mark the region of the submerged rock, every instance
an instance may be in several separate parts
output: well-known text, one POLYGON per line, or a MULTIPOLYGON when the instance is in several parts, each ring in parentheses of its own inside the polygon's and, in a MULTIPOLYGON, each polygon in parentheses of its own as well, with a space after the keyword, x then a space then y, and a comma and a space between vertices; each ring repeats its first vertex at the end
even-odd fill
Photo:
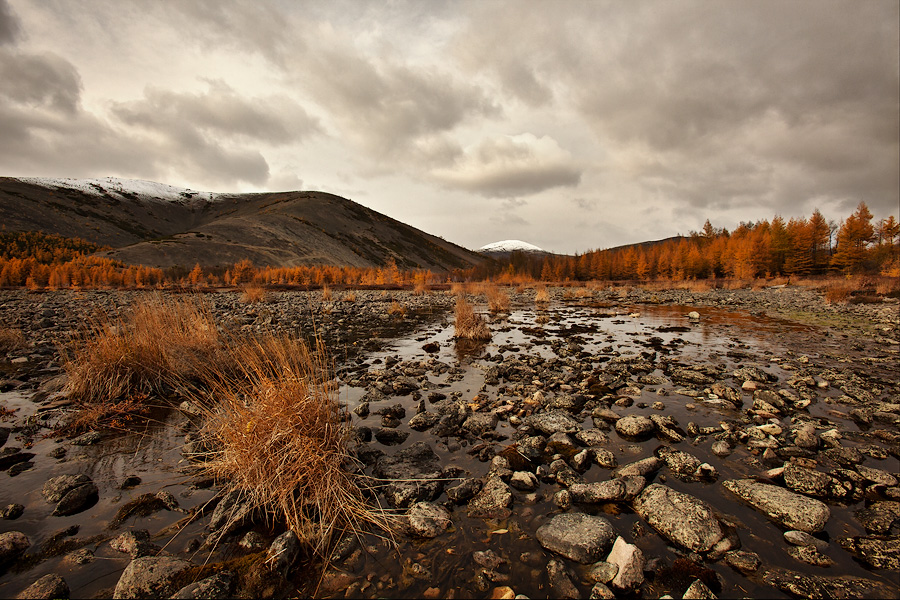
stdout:
POLYGON ((443 481, 440 480, 443 473, 439 458, 425 441, 419 441, 391 456, 380 456, 373 471, 374 476, 389 481, 383 488, 385 496, 390 504, 396 508, 407 508, 417 501, 431 501, 443 490, 443 481))
POLYGON ((750 480, 729 480, 723 482, 723 486, 734 494, 782 525, 791 529, 796 529, 810 533, 815 533, 821 531, 830 517, 830 511, 827 505, 817 500, 790 491, 775 485, 765 484, 750 480))
POLYGON ((588 564, 598 561, 611 546, 616 536, 614 529, 607 519, 582 513, 565 513, 556 515, 547 523, 538 528, 535 536, 543 547, 582 564, 588 564))

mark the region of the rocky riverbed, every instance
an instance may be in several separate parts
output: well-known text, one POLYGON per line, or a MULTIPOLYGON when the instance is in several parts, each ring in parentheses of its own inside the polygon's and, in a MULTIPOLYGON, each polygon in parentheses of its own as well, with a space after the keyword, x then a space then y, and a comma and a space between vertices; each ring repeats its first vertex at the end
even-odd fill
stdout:
POLYGON ((75 439, 47 436, 66 410, 58 346, 97 309, 115 314, 131 304, 137 293, 95 292, 0 295, 0 323, 23 330, 27 344, 2 361, 4 420, 0 425, 0 477, 9 478, 0 491, 0 595, 132 596, 218 597, 304 593, 335 597, 693 597, 897 597, 900 549, 900 368, 897 300, 838 306, 824 304, 816 290, 786 286, 778 289, 693 292, 631 289, 553 289, 549 304, 536 304, 530 288, 513 293, 511 313, 490 317, 493 340, 485 345, 454 342, 450 294, 358 291, 354 297, 323 299, 320 292, 278 292, 270 303, 245 305, 234 292, 205 295, 223 326, 251 331, 276 330, 323 336, 337 360, 342 399, 352 411, 359 459, 378 484, 380 501, 403 517, 403 528, 389 541, 375 535, 349 536, 338 545, 324 574, 279 527, 240 514, 240 499, 219 496, 212 482, 196 476, 186 456, 198 443, 190 410, 161 411, 143 430, 123 435, 98 430, 75 439))

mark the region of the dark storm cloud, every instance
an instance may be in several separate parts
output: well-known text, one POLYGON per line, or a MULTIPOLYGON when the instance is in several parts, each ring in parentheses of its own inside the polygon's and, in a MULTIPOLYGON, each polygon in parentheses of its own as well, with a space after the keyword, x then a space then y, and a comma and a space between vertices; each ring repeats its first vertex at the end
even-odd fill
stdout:
POLYGON ((20 34, 21 28, 19 21, 6 0, 0 0, 0 45, 10 44, 16 41, 20 34))
POLYGON ((0 101, 15 103, 39 108, 49 106, 55 109, 73 113, 77 110, 82 89, 82 83, 78 71, 70 62, 52 53, 34 54, 19 53, 12 50, 0 49, 0 101))
POLYGON ((434 180, 448 187, 473 192, 490 197, 511 197, 531 195, 553 188, 577 186, 581 179, 582 171, 569 153, 559 147, 556 141, 547 137, 537 138, 529 133, 513 137, 505 136, 483 139, 477 146, 470 148, 452 164, 432 171, 434 180))
POLYGON ((176 135, 185 130, 201 131, 228 138, 242 138, 274 144, 282 144, 298 141, 319 130, 318 123, 297 104, 285 96, 274 96, 259 98, 247 98, 239 95, 222 81, 207 81, 208 91, 200 93, 182 93, 150 87, 146 89, 143 99, 115 104, 111 110, 119 119, 130 125, 137 125, 168 135, 176 135))

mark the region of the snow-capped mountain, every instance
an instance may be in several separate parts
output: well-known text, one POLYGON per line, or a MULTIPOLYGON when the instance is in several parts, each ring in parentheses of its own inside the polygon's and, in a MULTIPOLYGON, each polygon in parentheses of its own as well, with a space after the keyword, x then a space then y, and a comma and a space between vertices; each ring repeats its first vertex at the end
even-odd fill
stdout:
POLYGON ((527 252, 538 252, 542 253, 546 252, 542 248, 526 242, 518 240, 504 240, 485 245, 476 251, 483 253, 509 253, 514 251, 527 252))
POLYGON ((109 196, 119 199, 161 200, 183 204, 195 199, 214 200, 218 194, 207 192, 201 192, 150 181, 109 177, 92 179, 57 178, 39 177, 20 177, 15 178, 21 182, 52 189, 64 189, 75 190, 93 196, 109 196))

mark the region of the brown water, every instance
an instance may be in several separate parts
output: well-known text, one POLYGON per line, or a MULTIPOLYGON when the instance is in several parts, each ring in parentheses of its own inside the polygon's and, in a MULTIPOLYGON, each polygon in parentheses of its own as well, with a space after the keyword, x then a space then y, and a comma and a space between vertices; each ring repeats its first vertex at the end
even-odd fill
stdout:
MULTIPOLYGON (((693 307, 637 306, 612 308, 574 303, 554 305, 545 310, 521 309, 490 324, 495 336, 488 344, 464 348, 452 339, 453 325, 435 321, 407 337, 397 339, 385 350, 365 356, 353 369, 385 369, 385 361, 441 361, 459 372, 426 375, 429 386, 449 396, 456 392, 470 401, 477 393, 495 399, 501 386, 485 384, 485 370, 498 362, 486 359, 513 354, 557 358, 556 340, 581 346, 581 354, 597 368, 618 354, 630 355, 658 351, 658 356, 678 360, 680 363, 725 365, 726 374, 741 366, 755 365, 779 378, 779 388, 792 373, 781 359, 800 346, 812 362, 837 349, 838 341, 824 339, 817 330, 788 322, 709 308, 700 309, 703 318, 697 326, 689 324, 685 316, 693 307), (440 350, 430 355, 421 348, 427 342, 438 342, 440 350)), ((339 566, 357 581, 333 595, 350 597, 422 597, 427 591, 440 597, 488 597, 494 587, 508 585, 521 594, 536 598, 550 596, 545 566, 551 557, 534 539, 537 528, 558 512, 552 495, 561 488, 556 484, 542 483, 534 494, 515 490, 511 517, 503 520, 469 519, 464 506, 452 510, 452 530, 432 540, 414 540, 398 535, 395 546, 369 535, 356 559, 339 566), (471 558, 474 551, 491 550, 507 561, 488 580, 471 558), (537 558, 533 562, 521 559, 523 552, 537 558)), ((213 496, 213 490, 193 490, 180 470, 184 420, 178 413, 153 424, 146 431, 111 438, 93 447, 65 446, 69 449, 64 461, 47 456, 58 444, 55 439, 38 440, 32 449, 36 466, 12 479, 0 472, 0 505, 17 502, 27 506, 24 515, 17 520, 0 522, 3 531, 24 531, 37 549, 52 534, 71 525, 81 525, 77 538, 118 534, 105 526, 123 503, 144 493, 172 491, 183 508, 198 507, 213 496), (51 517, 53 507, 39 493, 44 480, 63 473, 88 473, 100 488, 99 504, 80 514, 68 517, 51 517), (141 476, 141 484, 129 490, 118 489, 125 476, 141 476)), ((838 564, 827 569, 808 566, 788 556, 781 528, 744 506, 715 483, 686 483, 669 476, 665 484, 708 501, 721 514, 737 524, 743 549, 758 553, 766 567, 784 567, 809 574, 863 576, 896 586, 896 573, 869 571, 833 542, 826 553, 838 564)), ((96 560, 86 567, 51 557, 25 572, 6 572, 0 576, 0 597, 12 597, 43 574, 56 571, 68 581, 73 597, 109 596, 128 560, 103 541, 85 546, 96 551, 96 560)), ((718 425, 722 420, 740 419, 740 413, 718 401, 682 395, 670 384, 644 386, 631 407, 612 407, 621 414, 672 414, 683 428, 691 421, 700 426, 718 425), (662 400, 666 409, 658 413, 648 406, 662 400)), ((459 446, 405 427, 420 400, 414 394, 372 405, 372 410, 401 402, 408 415, 400 427, 411 434, 403 444, 389 447, 371 443, 390 454, 423 440, 429 442, 445 467, 458 466, 464 477, 483 477, 490 467, 469 453, 472 445, 459 446)), ((625 505, 577 506, 572 510, 603 514, 626 541, 639 545, 646 558, 669 564, 680 555, 625 505)), ((695 445, 687 440, 675 446, 718 468, 719 480, 756 475, 764 469, 758 458, 741 445, 723 460, 709 451, 714 439, 707 437, 695 445)), ((720 596, 780 597, 780 592, 764 584, 760 576, 744 577, 721 562, 704 565, 720 575, 723 586, 720 596)), ((655 438, 642 442, 620 439, 613 429, 608 447, 622 464, 650 456, 661 443, 655 438)), ((865 534, 852 512, 862 505, 832 506, 832 516, 822 538, 831 540, 839 536, 865 534)), ((175 536, 158 534, 153 541, 168 551, 203 562, 206 556, 185 551, 192 539, 200 539, 203 523, 191 524, 175 536)), ((120 530, 143 528, 159 532, 185 516, 164 510, 148 517, 130 519, 120 530)), ((860 429, 851 421, 832 412, 836 406, 820 400, 809 407, 811 416, 826 417, 850 434, 860 429)), ((671 581, 652 580, 644 583, 643 594, 646 598, 669 593, 678 598, 684 590, 671 581)), ((19 415, 33 414, 35 405, 19 394, 2 394, 4 406, 19 409, 19 415)), ((350 408, 355 408, 366 389, 344 384, 339 394, 350 408)), ((591 586, 586 580, 587 567, 568 563, 577 576, 573 580, 586 597, 591 586)), ((510 438, 493 444, 498 451, 513 443, 514 428, 501 419, 496 431, 510 438)), ((893 472, 900 470, 893 456, 882 462, 869 458, 863 464, 893 472)), ((590 482, 609 478, 609 471, 594 465, 583 475, 590 482)), ((357 424, 378 428, 381 417, 353 418, 357 424)), ((829 389, 824 395, 832 400, 841 394, 829 389)), ((345 383, 353 378, 352 372, 345 372, 345 383)), ((7 445, 20 445, 11 435, 7 445)), ((445 493, 436 502, 447 502, 445 493)))

